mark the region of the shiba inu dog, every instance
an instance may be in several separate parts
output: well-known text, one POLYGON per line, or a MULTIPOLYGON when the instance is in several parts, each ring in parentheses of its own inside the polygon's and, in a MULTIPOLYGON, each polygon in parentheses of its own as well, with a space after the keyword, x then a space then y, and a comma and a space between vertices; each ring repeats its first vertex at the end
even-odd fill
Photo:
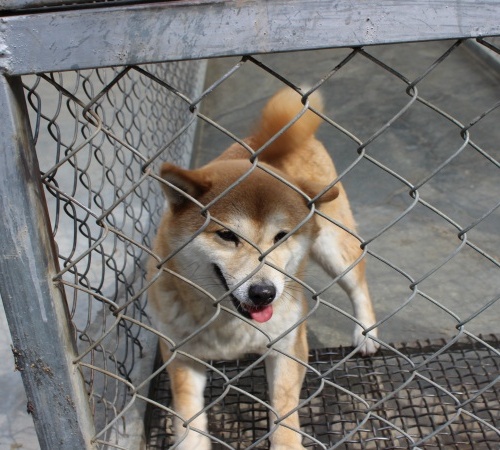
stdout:
MULTIPOLYGON (((170 378, 176 417, 174 425, 179 450, 205 450, 211 447, 204 407, 205 368, 203 361, 214 359, 236 359, 247 353, 264 354, 271 404, 269 438, 272 450, 303 450, 297 408, 308 356, 305 321, 308 307, 298 279, 309 254, 334 278, 348 269, 361 253, 359 241, 327 218, 332 218, 351 230, 356 228, 345 192, 340 182, 326 190, 337 176, 333 163, 323 145, 313 136, 323 119, 302 105, 300 96, 290 88, 277 93, 265 107, 255 133, 245 141, 247 148, 236 142, 216 159, 199 169, 188 170, 165 163, 160 174, 169 205, 160 225, 149 270, 151 285, 149 292, 154 325, 161 334, 160 347, 170 378), (284 133, 272 141, 274 135, 295 120, 284 133), (249 149, 257 150, 266 145, 255 159, 249 149)), ((354 333, 354 344, 362 355, 374 354, 378 347, 377 341, 362 335, 363 329, 376 323, 364 273, 364 261, 362 260, 338 281, 351 298, 357 322, 354 333)), ((314 92, 307 100, 314 109, 322 111, 322 98, 314 92)), ((376 336, 375 328, 369 335, 376 336)))

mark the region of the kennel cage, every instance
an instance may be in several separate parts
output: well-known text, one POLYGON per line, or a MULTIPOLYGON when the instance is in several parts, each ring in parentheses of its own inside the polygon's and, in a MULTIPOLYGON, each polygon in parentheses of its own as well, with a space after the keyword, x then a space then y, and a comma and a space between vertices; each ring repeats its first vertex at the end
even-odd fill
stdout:
MULTIPOLYGON (((12 334, 16 366, 22 373, 41 448, 167 448, 171 445, 169 395, 161 363, 154 368, 157 336, 147 318, 145 264, 163 204, 157 174, 158 164, 165 159, 187 167, 193 159, 200 164, 222 147, 215 136, 240 140, 248 129, 232 131, 249 119, 252 102, 260 103, 243 83, 246 100, 231 105, 239 78, 259 80, 253 70, 272 82, 258 82, 265 98, 276 85, 299 86, 285 70, 275 70, 276 52, 343 46, 340 56, 322 53, 319 75, 306 77, 308 84, 326 91, 330 80, 343 82, 342 73, 360 61, 371 61, 373 73, 380 70, 397 82, 405 100, 371 132, 354 121, 367 118, 369 103, 355 106, 347 125, 328 114, 324 124, 349 141, 351 158, 340 176, 344 183, 366 162, 394 179, 413 196, 397 213, 374 209, 375 214, 355 217, 374 222, 375 235, 367 244, 367 255, 403 278, 411 290, 380 317, 382 352, 371 359, 356 358, 350 349, 313 348, 303 393, 302 424, 307 448, 496 448, 499 442, 498 341, 494 326, 482 336, 475 325, 476 317, 487 317, 492 324, 499 305, 495 223, 498 218, 497 181, 488 195, 473 185, 462 188, 480 192, 467 216, 443 212, 453 196, 432 197, 431 182, 467 152, 482 160, 478 166, 466 160, 476 184, 498 178, 498 149, 493 143, 499 98, 494 96, 460 120, 417 90, 467 44, 488 55, 494 65, 499 41, 486 38, 472 43, 446 42, 436 57, 409 79, 400 62, 380 57, 370 45, 400 42, 498 35, 498 6, 494 3, 449 5, 433 2, 423 5, 359 5, 325 2, 306 7, 305 2, 167 2, 163 3, 19 1, 0 6, 3 15, 2 164, 2 297, 12 334), (399 123, 405 133, 404 114, 419 105, 452 126, 460 142, 452 141, 447 152, 437 152, 427 173, 419 172, 416 184, 407 181, 404 164, 394 170, 377 147, 399 123), (397 248, 387 254, 373 246, 406 220, 418 204, 447 225, 446 238, 457 240, 447 252, 415 278, 397 262, 397 248), (447 339, 393 346, 386 339, 392 319, 407 308, 413 316, 417 297, 435 308, 416 324, 426 331, 425 320, 435 326, 433 315, 447 316, 447 339), (445 289, 453 299, 465 284, 456 282, 457 275, 479 279, 468 291, 487 286, 473 297, 478 303, 460 312, 421 288, 426 280, 461 257, 467 251, 475 255, 468 261, 482 268, 456 271, 445 289), (247 55, 235 61, 209 62, 208 81, 203 87, 207 57, 247 55), (203 151, 192 153, 203 141, 203 151), (419 25, 425 16, 429 27, 419 25)), ((207 395, 213 435, 221 448, 266 448, 267 413, 263 368, 252 360, 213 364, 207 395), (239 375, 233 391, 226 383, 239 375)), ((349 319, 348 310, 315 296, 316 305, 349 319)), ((375 110, 385 117, 384 102, 378 99, 375 110)), ((444 233, 432 220, 431 233, 444 233)), ((411 340, 411 329, 398 341, 411 340)), ((413 244, 424 245, 425 233, 413 244)), ((479 73, 487 70, 473 59, 479 73)), ((312 66, 302 64, 300 76, 312 66)), ((326 325, 317 321, 313 332, 326 325)), ((456 195, 464 195, 459 183, 456 195)))

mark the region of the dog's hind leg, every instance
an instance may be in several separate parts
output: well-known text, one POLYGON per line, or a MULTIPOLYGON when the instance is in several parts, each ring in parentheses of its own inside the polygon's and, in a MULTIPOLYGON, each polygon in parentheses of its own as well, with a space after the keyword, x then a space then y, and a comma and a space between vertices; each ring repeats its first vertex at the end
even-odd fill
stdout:
MULTIPOLYGON (((167 370, 169 375, 173 399, 173 408, 178 417, 174 417, 174 429, 176 440, 178 450, 211 450, 211 440, 203 433, 207 433, 207 418, 205 413, 198 415, 204 406, 204 390, 206 382, 206 376, 204 367, 200 364, 185 357, 176 356, 167 366, 167 370)), ((163 361, 167 361, 171 354, 164 342, 160 340, 160 345, 163 361)))
MULTIPOLYGON (((320 227, 319 233, 312 247, 312 256, 332 278, 336 278, 356 262, 362 253, 359 241, 352 235, 324 218, 318 216, 317 220, 320 227)), ((347 293, 352 303, 355 317, 359 323, 355 323, 353 335, 353 345, 358 348, 358 352, 364 356, 374 354, 379 348, 379 343, 363 334, 363 330, 376 324, 376 319, 365 276, 365 261, 361 260, 339 279, 339 284, 347 293)), ((345 197, 345 192, 337 200, 323 205, 321 209, 327 216, 334 217, 348 228, 355 231, 355 224, 345 197), (337 202, 344 202, 344 205, 333 205, 337 202)), ((368 334, 377 338, 377 329, 373 329, 368 334)))

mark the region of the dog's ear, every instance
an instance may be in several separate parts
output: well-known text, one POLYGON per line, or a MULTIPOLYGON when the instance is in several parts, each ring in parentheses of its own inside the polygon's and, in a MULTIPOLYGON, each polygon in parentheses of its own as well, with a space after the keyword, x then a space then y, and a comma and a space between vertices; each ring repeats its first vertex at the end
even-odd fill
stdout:
POLYGON ((190 170, 184 169, 169 163, 164 163, 160 170, 160 177, 175 187, 170 186, 162 182, 162 187, 172 207, 179 207, 189 202, 189 198, 182 194, 183 192, 196 199, 200 197, 204 193, 211 187, 211 183, 204 174, 196 170, 190 170))
MULTIPOLYGON (((301 181, 298 185, 304 193, 306 193, 309 197, 314 198, 327 187, 316 182, 306 181, 301 181)), ((338 197, 340 192, 338 186, 334 185, 320 196, 314 203, 317 204, 326 203, 334 200, 338 197)))

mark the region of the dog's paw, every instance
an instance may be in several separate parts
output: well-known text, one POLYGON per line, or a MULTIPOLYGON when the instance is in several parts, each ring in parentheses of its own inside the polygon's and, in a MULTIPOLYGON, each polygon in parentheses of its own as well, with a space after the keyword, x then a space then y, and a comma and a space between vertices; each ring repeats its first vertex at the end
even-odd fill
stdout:
POLYGON ((275 435, 271 437, 270 442, 270 450, 305 450, 302 444, 302 440, 301 436, 294 432, 285 428, 282 428, 277 431, 281 432, 279 437, 275 435))
POLYGON ((183 439, 179 438, 176 448, 178 450, 211 450, 211 442, 209 438, 201 434, 192 431, 183 439))
POLYGON ((304 446, 300 445, 295 446, 284 444, 286 445, 280 444, 275 444, 277 445, 272 445, 270 446, 270 450, 306 450, 304 446))
MULTIPOLYGON (((362 334, 363 330, 362 326, 356 325, 354 330, 353 337, 353 346, 357 348, 360 355, 364 357, 373 355, 377 352, 380 347, 379 343, 369 337, 367 337, 362 334)), ((369 334, 376 337, 377 335, 376 330, 372 330, 369 334)))

